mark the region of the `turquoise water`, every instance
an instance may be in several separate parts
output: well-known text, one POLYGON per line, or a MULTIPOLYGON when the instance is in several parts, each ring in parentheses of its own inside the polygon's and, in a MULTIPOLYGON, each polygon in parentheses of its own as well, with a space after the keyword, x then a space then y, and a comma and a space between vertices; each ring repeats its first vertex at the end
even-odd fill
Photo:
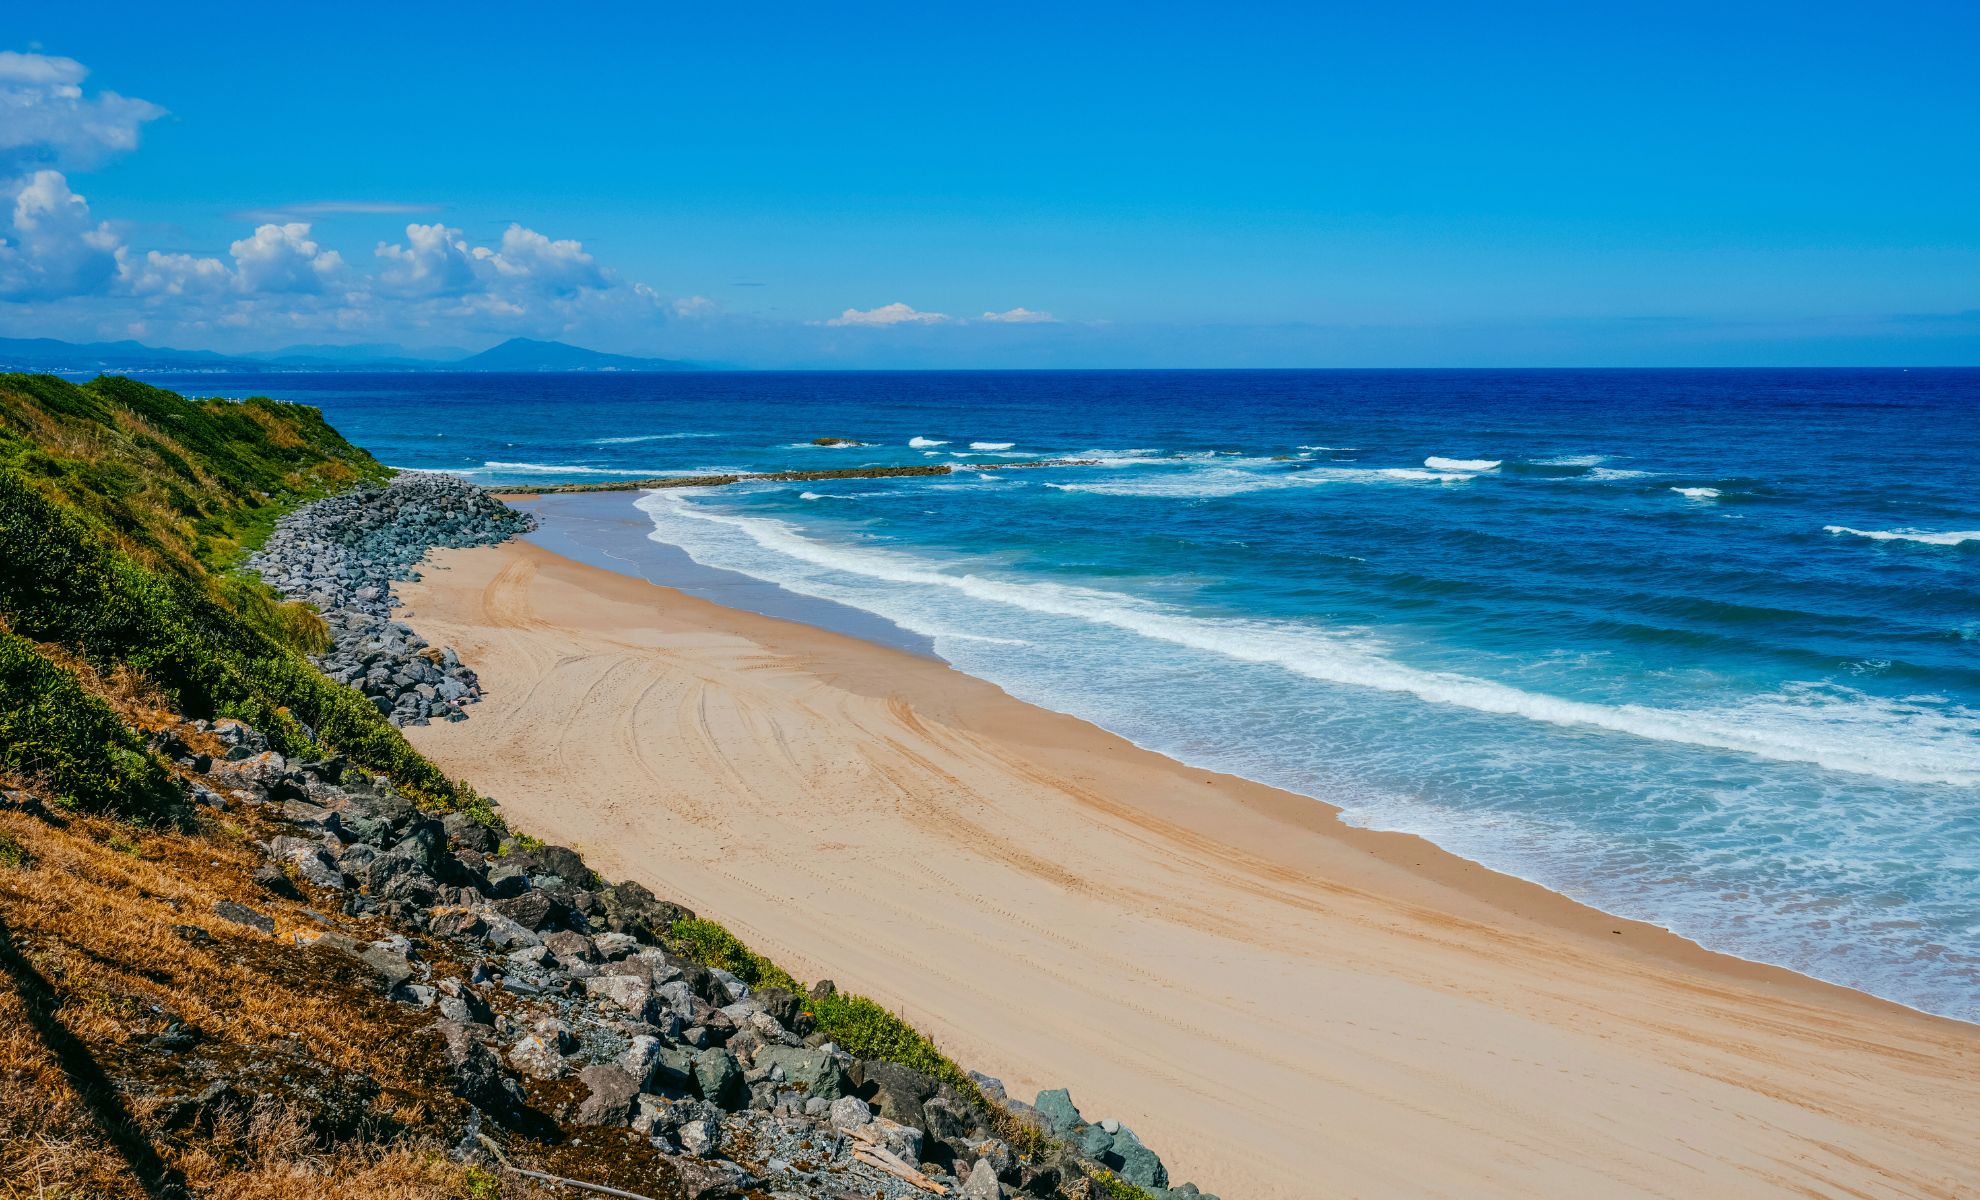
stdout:
POLYGON ((929 639, 942 657, 1029 700, 1088 718, 1163 753, 1343 803, 1352 822, 1419 833, 1458 853, 1722 950, 1798 969, 1942 1014, 1980 1020, 1980 385, 1967 371, 1610 371, 805 374, 197 377, 179 384, 200 393, 265 393, 320 404, 339 427, 393 465, 458 471, 483 482, 542 482, 726 470, 955 463, 955 476, 630 494, 659 538, 703 562, 876 614, 929 639), (1098 465, 996 473, 966 468, 1050 456, 1095 458, 1098 465), (861 439, 866 447, 814 448, 818 435, 861 439))

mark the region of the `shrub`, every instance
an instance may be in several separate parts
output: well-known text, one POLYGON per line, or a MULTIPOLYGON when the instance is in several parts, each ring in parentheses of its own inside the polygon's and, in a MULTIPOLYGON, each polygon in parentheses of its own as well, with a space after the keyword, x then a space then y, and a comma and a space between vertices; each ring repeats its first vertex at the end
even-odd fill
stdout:
MULTIPOLYGON (((103 378, 81 389, 50 377, 0 377, 0 563, 0 612, 22 636, 67 647, 102 671, 122 663, 156 686, 189 718, 235 717, 261 730, 284 755, 308 755, 327 746, 388 777, 427 807, 484 810, 487 804, 424 760, 364 695, 324 678, 303 656, 327 646, 327 628, 308 606, 284 602, 256 579, 209 570, 209 563, 262 536, 287 504, 385 473, 372 458, 337 435, 314 409, 268 401, 196 402, 128 380, 103 378)), ((100 771, 74 794, 80 803, 107 804, 100 771)))
POLYGON ((45 782, 60 803, 68 806, 150 813, 172 806, 182 797, 161 765, 145 751, 139 739, 102 700, 86 691, 77 675, 45 658, 29 640, 0 629, 0 762, 16 773, 45 782))

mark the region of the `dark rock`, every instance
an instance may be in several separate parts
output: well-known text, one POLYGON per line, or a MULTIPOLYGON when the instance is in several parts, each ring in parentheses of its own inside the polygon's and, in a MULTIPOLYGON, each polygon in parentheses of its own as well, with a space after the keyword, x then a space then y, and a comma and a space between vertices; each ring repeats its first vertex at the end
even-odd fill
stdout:
POLYGON ((709 1161, 694 1157, 663 1155, 675 1174, 679 1187, 678 1194, 684 1200, 729 1200, 747 1195, 762 1182, 738 1164, 727 1161, 709 1161))
POLYGON ((543 845, 531 849, 518 851, 511 856, 524 863, 533 875, 541 876, 550 875, 558 876, 574 887, 586 887, 593 875, 578 853, 566 847, 543 845))
POLYGON ((550 897, 541 891, 534 889, 515 896, 495 901, 492 906, 497 912, 531 931, 540 931, 551 925, 555 915, 556 905, 550 897))
POLYGON ((370 968, 378 977, 382 990, 390 994, 410 982, 415 972, 403 951, 386 943, 372 943, 359 950, 355 956, 361 962, 370 968))
POLYGON ((827 979, 821 979, 812 985, 810 992, 811 998, 815 1000, 827 998, 836 994, 836 986, 833 980, 827 979))
POLYGON ((907 1126, 926 1130, 926 1120, 923 1110, 924 1103, 934 1097, 938 1089, 938 1082, 930 1076, 895 1063, 876 1060, 861 1064, 861 1089, 867 1099, 878 1107, 879 1115, 907 1126))
POLYGON ((778 1023, 801 1037, 811 1032, 816 1023, 803 1000, 787 989, 772 986, 759 988, 752 993, 752 997, 778 1023))
POLYGON ((446 835, 440 822, 427 820, 414 823, 398 842, 391 847, 391 854, 409 859, 428 872, 433 872, 441 860, 446 842, 446 835))
POLYGON ((755 1052, 754 1062, 758 1070, 774 1066, 780 1071, 786 1083, 801 1090, 806 1097, 832 1101, 852 1093, 851 1080, 836 1057, 822 1050, 765 1045, 755 1052))
POLYGON ((634 937, 647 944, 658 944, 664 935, 680 920, 693 918, 693 912, 679 905, 657 899, 650 890, 635 882, 626 881, 599 890, 596 894, 602 907, 608 929, 634 937))
POLYGON ((452 938, 478 937, 486 931, 487 925, 481 915, 465 907, 447 907, 430 910, 426 926, 428 932, 437 937, 452 938))
POLYGON ((530 886, 528 875, 521 865, 505 860, 498 860, 487 867, 484 876, 487 886, 483 889, 486 895, 495 899, 507 899, 523 894, 530 886))
POLYGON ((493 829, 467 813, 452 813, 443 818, 443 824, 446 834, 456 846, 485 856, 494 854, 499 847, 499 839, 493 829))
POLYGON ((693 1074, 701 1097, 730 1111, 740 1108, 743 1100, 743 1073, 733 1054, 725 1049, 704 1049, 695 1056, 693 1074))
POLYGON ((1113 1148, 1102 1160, 1125 1180, 1143 1188, 1166 1188, 1169 1180, 1166 1168, 1158 1156, 1124 1130, 1114 1138, 1113 1148))
POLYGON ((289 900, 300 901, 304 899, 303 893, 275 863, 266 863, 255 870, 251 877, 255 884, 271 894, 289 900))
POLYGON ((1068 1135, 1078 1126, 1085 1123, 1078 1109, 1071 1100, 1068 1090, 1062 1088, 1045 1090, 1038 1093, 1034 1106, 1049 1131, 1060 1137, 1068 1135))
POLYGON ((452 1091, 471 1103, 500 1114, 521 1109, 524 1096, 518 1084, 506 1074, 496 1056, 467 1025, 447 1022, 440 1027, 446 1046, 445 1055, 449 1071, 449 1084, 452 1091))
POLYGON ((275 927, 275 921, 269 917, 232 901, 223 900, 215 902, 212 909, 216 915, 230 922, 255 929, 265 934, 273 934, 275 927))
POLYGON ((964 1146, 970 1137, 981 1131, 970 1107, 948 1087, 944 1086, 938 1093, 923 1104, 924 1128, 930 1137, 953 1151, 964 1146))
POLYGON ((547 935, 544 940, 545 949, 567 967, 575 963, 597 963, 600 957, 591 939, 585 935, 569 931, 559 931, 547 935))
POLYGON ((588 1088, 588 1095, 577 1105, 576 1120, 579 1124, 618 1127, 628 1125, 632 1116, 636 1097, 640 1089, 637 1081, 618 1065, 598 1064, 579 1071, 578 1079, 588 1088))

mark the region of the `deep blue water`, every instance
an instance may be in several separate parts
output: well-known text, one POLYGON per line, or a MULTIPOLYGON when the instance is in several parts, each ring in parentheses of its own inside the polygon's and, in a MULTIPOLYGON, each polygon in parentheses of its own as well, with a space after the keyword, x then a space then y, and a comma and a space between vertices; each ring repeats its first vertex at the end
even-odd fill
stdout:
POLYGON ((1164 753, 1336 801, 1360 824, 1419 832, 1461 854, 1739 955, 1778 963, 1944 1014, 1980 1020, 1980 371, 1363 372, 200 376, 167 383, 204 394, 266 394, 320 404, 337 427, 393 465, 459 471, 484 482, 543 482, 672 472, 1093 457, 1101 466, 632 495, 664 539, 702 561, 873 612, 931 638, 942 656, 1026 699, 1084 716, 1164 753), (873 443, 839 450, 805 445, 823 434, 873 443))

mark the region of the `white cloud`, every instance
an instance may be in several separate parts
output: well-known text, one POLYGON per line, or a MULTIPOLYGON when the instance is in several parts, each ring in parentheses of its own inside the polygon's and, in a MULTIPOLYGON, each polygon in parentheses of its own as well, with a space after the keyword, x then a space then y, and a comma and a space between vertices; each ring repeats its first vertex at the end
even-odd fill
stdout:
POLYGON ((69 170, 86 169, 137 146, 142 125, 165 114, 163 107, 108 91, 86 98, 80 85, 88 72, 78 61, 63 57, 0 51, 0 175, 15 175, 39 164, 69 170))
POLYGON ((236 261, 235 283, 238 290, 254 293, 313 293, 321 291, 343 271, 344 263, 337 251, 322 249, 310 236, 310 224, 294 222, 282 225, 268 224, 258 226, 251 237, 232 242, 229 250, 236 261))
POLYGON ((0 297, 17 300, 49 299, 103 291, 118 273, 119 242, 107 224, 94 221, 85 198, 71 190, 64 175, 54 170, 38 170, 22 183, 13 198, 11 236, 0 243, 0 297))
POLYGON ((401 292, 432 295, 458 294, 472 288, 477 278, 475 260, 476 254, 486 252, 472 250, 459 231, 437 223, 426 225, 413 223, 406 226, 407 245, 379 243, 374 253, 387 263, 379 278, 386 287, 401 292))
POLYGON ((524 281, 535 290, 568 295, 584 288, 602 288, 608 285, 608 278, 577 240, 555 240, 517 224, 512 224, 504 231, 499 252, 477 251, 503 276, 511 280, 524 281))
POLYGON ((123 288, 136 296, 210 296, 222 294, 233 285, 234 275, 220 259, 180 253, 162 253, 153 249, 140 260, 126 254, 120 255, 119 274, 123 288))
POLYGON ((686 319, 693 319, 711 317, 719 314, 720 308, 716 302, 706 296, 694 295, 673 300, 669 306, 670 310, 674 316, 686 319))
POLYGON ((839 317, 823 322, 829 326, 855 326, 882 327, 906 324, 935 324, 947 322, 951 319, 944 313, 918 311, 904 303, 897 302, 866 310, 846 309, 839 317))
POLYGON ((1004 323, 1056 323, 1057 319, 1048 312, 1029 310, 1022 307, 1016 307, 1001 313, 985 311, 980 319, 986 321, 1004 323))

